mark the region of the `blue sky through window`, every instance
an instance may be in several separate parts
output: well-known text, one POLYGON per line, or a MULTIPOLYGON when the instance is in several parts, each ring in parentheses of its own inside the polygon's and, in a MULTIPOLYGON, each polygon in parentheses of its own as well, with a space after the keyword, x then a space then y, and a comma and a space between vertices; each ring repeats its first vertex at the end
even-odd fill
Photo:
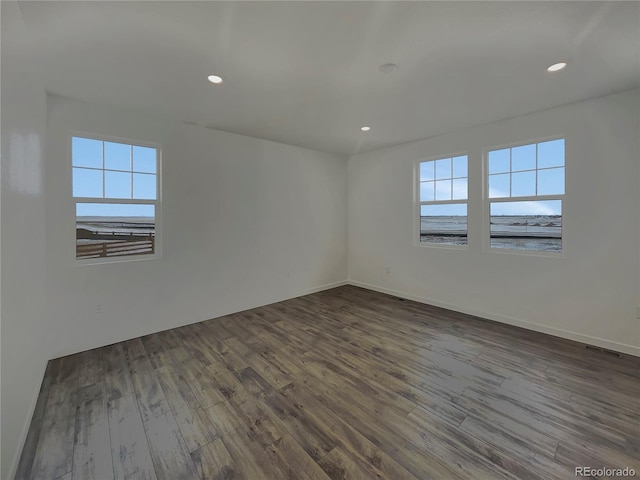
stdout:
POLYGON ((109 142, 104 142, 104 159, 105 169, 131 171, 131 146, 125 144, 109 142))
POLYGON ((489 152, 489 174, 495 174, 509 172, 510 170, 510 149, 503 149, 489 152))
POLYGON ((549 195, 564 194, 564 185, 565 181, 564 174, 564 168, 553 168, 538 171, 538 195, 549 195))
POLYGON ((149 173, 156 174, 156 158, 157 154, 156 149, 148 147, 133 146, 133 172, 149 173))
POLYGON ((514 172, 511 176, 511 196, 515 197, 522 196, 536 196, 536 171, 526 171, 524 172, 514 172))
POLYGON ((156 175, 146 174, 141 174, 133 173, 133 199, 156 199, 156 175))
POLYGON ((531 170, 536 168, 536 144, 528 145, 512 148, 511 159, 512 170, 514 171, 531 170))
POLYGON ((131 174, 127 172, 119 172, 105 171, 105 198, 115 198, 126 199, 131 198, 131 174))
POLYGON ((469 176, 468 175, 468 158, 466 155, 464 156, 453 157, 452 162, 453 160, 453 178, 465 177, 469 176))
POLYGON ((421 205, 421 216, 467 216, 467 204, 434 204, 432 205, 421 205))
POLYGON ((451 168, 451 159, 449 158, 447 159, 437 160, 435 163, 436 179, 444 179, 451 178, 452 171, 451 168))
MULTIPOLYGON (((565 139, 559 139, 543 142, 492 151, 488 152, 489 198, 530 197, 545 195, 563 195, 565 180, 564 172, 565 158, 565 139)), ((553 203, 534 201, 527 202, 510 202, 512 212, 516 205, 517 211, 522 215, 553 211, 552 215, 560 215, 559 208, 552 207, 553 203)))
MULTIPOLYGON (((502 198, 533 197, 541 195, 563 195, 565 180, 564 171, 565 139, 559 139, 497 150, 488 152, 489 198, 502 198)), ((467 172, 467 156, 461 156, 420 163, 420 201, 425 202, 467 199, 467 172)), ((561 200, 499 202, 492 202, 491 215, 561 215, 561 200)), ((452 205, 421 205, 421 216, 466 216, 466 204, 454 204, 452 205)))
POLYGON ((148 217, 152 219, 155 217, 155 205, 123 204, 110 204, 78 203, 76 206, 76 216, 81 217, 148 217))
MULTIPOLYGON (((468 155, 463 155, 454 157, 420 162, 420 202, 443 202, 455 200, 466 200, 468 196, 468 155)), ((467 216, 467 204, 440 204, 438 205, 421 205, 421 216, 467 216)))
POLYGON ((81 168, 73 168, 73 197, 103 198, 103 170, 93 170, 81 168))
MULTIPOLYGON (((109 199, 157 200, 157 150, 153 148, 79 137, 72 137, 72 187, 74 197, 109 199)), ((76 215, 89 216, 154 216, 153 205, 127 205, 107 203, 79 203, 76 215)))
POLYGON ((545 216, 558 215, 562 214, 562 200, 546 200, 544 201, 503 202, 492 202, 490 208, 490 216, 520 216, 541 215, 545 216))
POLYGON ((72 162, 73 166, 78 166, 94 168, 103 168, 103 161, 102 142, 96 140, 77 137, 72 137, 72 162))
POLYGON ((565 163, 565 140, 563 139, 556 140, 538 143, 538 168, 562 167, 565 163))

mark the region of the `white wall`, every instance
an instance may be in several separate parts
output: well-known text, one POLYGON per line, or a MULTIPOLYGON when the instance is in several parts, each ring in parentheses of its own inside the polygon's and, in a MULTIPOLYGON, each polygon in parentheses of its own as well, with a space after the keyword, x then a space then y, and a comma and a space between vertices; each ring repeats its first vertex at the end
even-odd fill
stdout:
POLYGON ((346 161, 342 158, 297 147, 186 125, 182 125, 55 97, 48 97, 47 197, 47 306, 52 322, 48 330, 50 353, 55 357, 304 294, 346 280, 346 161), (87 266, 74 265, 74 215, 72 206, 68 150, 69 134, 75 130, 160 143, 163 147, 162 259, 87 266))
POLYGON ((43 86, 37 71, 27 62, 8 48, 7 38, 11 38, 15 46, 28 40, 15 2, 1 2, 2 14, 2 68, 1 111, 2 128, 1 151, 1 239, 2 251, 1 274, 1 372, 2 382, 1 405, 1 455, 0 478, 7 479, 11 468, 15 463, 26 432, 48 358, 43 330, 45 287, 45 213, 43 188, 44 178, 44 151, 46 120, 46 100, 43 86))
POLYGON ((540 112, 505 121, 350 157, 348 164, 349 279, 353 283, 469 313, 635 354, 640 356, 640 320, 636 319, 636 305, 639 301, 639 161, 640 103, 638 89, 540 112), (493 146, 533 140, 551 135, 564 135, 566 139, 566 197, 563 222, 564 257, 560 258, 483 251, 482 158, 483 150, 493 146), (465 251, 434 247, 414 246, 414 162, 421 159, 468 150, 470 166, 469 249, 465 251))
MULTIPOLYGON (((16 425, 3 430, 3 454, 7 449, 7 462, 20 440, 19 429, 30 421, 30 411, 18 402, 30 399, 40 385, 46 360, 151 333, 286 299, 342 283, 346 280, 346 159, 312 150, 172 122, 134 113, 52 96, 46 98, 46 176, 36 197, 17 192, 11 197, 3 192, 3 230, 14 234, 3 236, 3 295, 16 295, 13 310, 3 308, 3 394, 2 413, 16 425), (69 135, 75 130, 162 144, 162 258, 117 263, 79 266, 75 264, 75 222, 70 180, 69 135), (43 297, 45 308, 34 312, 38 302, 28 306, 34 296, 43 297), (5 229, 5 214, 16 216, 15 228, 5 229), (5 357, 5 341, 15 348, 5 357), (38 285, 36 292, 25 285, 38 285)), ((44 119, 45 103, 43 98, 36 113, 44 119)))

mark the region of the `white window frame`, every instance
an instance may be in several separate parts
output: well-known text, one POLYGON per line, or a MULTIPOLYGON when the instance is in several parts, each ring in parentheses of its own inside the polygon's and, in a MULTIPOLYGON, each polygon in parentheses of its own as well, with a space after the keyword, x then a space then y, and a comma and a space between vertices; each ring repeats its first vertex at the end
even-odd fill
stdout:
MULTIPOLYGON (((566 256, 565 228, 565 214, 567 182, 567 135, 560 134, 558 135, 494 146, 484 149, 483 154, 483 195, 484 199, 483 244, 483 252, 512 255, 520 255, 561 258, 566 256), (492 151, 535 144, 537 149, 537 144, 560 139, 565 140, 564 173, 564 194, 507 197, 489 198, 489 153, 492 151), (546 200, 560 200, 562 221, 561 234, 561 251, 559 252, 491 247, 491 218, 490 207, 492 203, 506 203, 536 201, 544 201, 546 200)), ((522 171, 537 171, 546 169, 538 169, 536 163, 536 170, 524 170, 522 171)))
MULTIPOLYGON (((469 250, 469 188, 470 183, 469 176, 469 153, 465 151, 456 153, 440 155, 421 159, 414 161, 413 172, 414 170, 414 189, 413 196, 414 200, 413 245, 417 247, 435 248, 459 250, 469 250), (420 165, 425 162, 441 160, 461 156, 467 156, 467 199, 422 201, 420 199, 420 165), (423 242, 420 241, 421 226, 421 206, 426 205, 445 205, 449 204, 467 204, 467 245, 456 245, 443 243, 423 242)), ((463 177, 454 177, 458 179, 463 177)))
MULTIPOLYGON (((127 138, 99 134, 81 131, 71 131, 68 136, 68 176, 70 180, 72 205, 72 224, 73 240, 69 242, 73 247, 73 265, 87 265, 119 263, 158 259, 162 256, 162 192, 161 188, 162 166, 162 148, 160 144, 127 138), (74 137, 85 138, 98 141, 119 143, 128 145, 152 148, 156 150, 156 199, 97 198, 93 197, 74 197, 73 192, 73 169, 72 146, 74 137), (77 205, 80 203, 111 204, 124 204, 155 205, 155 220, 154 253, 149 254, 129 255, 93 258, 76 258, 76 239, 77 205)), ((112 171, 104 168, 104 150, 103 153, 103 169, 92 168, 93 170, 112 171)), ((105 177, 103 173, 103 194, 105 177)))

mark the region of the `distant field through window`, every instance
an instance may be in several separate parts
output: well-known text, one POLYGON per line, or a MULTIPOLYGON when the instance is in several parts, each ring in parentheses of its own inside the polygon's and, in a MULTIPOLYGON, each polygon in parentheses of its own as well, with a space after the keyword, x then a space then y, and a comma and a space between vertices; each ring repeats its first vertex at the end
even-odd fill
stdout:
POLYGON ((424 243, 462 246, 467 244, 467 209, 468 187, 468 159, 466 155, 458 156, 427 161, 419 162, 419 187, 418 191, 420 211, 420 242, 424 243))
POLYGON ((94 259, 156 254, 156 223, 158 203, 159 171, 159 150, 153 147, 74 136, 72 140, 72 185, 76 219, 76 259, 94 259))
POLYGON ((490 224, 490 248, 555 252, 562 252, 562 210, 565 191, 565 139, 558 139, 549 141, 489 151, 488 156, 488 181, 490 224))

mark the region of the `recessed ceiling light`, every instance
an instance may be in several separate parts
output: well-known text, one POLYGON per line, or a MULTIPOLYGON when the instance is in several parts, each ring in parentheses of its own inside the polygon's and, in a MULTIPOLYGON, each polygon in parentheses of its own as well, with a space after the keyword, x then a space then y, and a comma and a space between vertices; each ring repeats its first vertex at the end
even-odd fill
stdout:
POLYGON ((547 71, 550 72, 554 72, 559 71, 563 69, 567 66, 567 63, 563 62, 562 62, 551 65, 547 69, 547 71))
POLYGON ((398 65, 391 63, 386 63, 388 64, 384 64, 379 67, 379 71, 385 73, 393 73, 397 71, 398 69, 398 65))
POLYGON ((367 126, 363 126, 362 128, 361 126, 361 131, 366 132, 366 131, 370 131, 371 129, 371 127, 367 126))
POLYGON ((214 84, 222 84, 223 82, 223 78, 217 75, 210 75, 207 77, 210 82, 214 84))

